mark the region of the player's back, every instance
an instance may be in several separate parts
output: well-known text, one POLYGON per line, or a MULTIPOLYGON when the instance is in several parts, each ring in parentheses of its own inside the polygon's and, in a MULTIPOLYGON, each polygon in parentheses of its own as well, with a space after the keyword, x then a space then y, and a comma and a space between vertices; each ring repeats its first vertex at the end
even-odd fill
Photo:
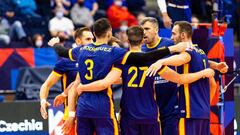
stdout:
MULTIPOLYGON (((81 83, 86 84, 90 83, 97 80, 102 79, 106 76, 111 69, 114 63, 121 63, 122 59, 126 52, 126 50, 121 48, 113 47, 110 46, 105 44, 100 45, 90 44, 79 48, 79 53, 78 60, 80 77, 81 83)), ((80 96, 78 100, 77 111, 77 115, 82 117, 101 118, 113 118, 114 116, 114 110, 112 98, 112 92, 111 87, 107 89, 99 92, 83 92, 80 96)))
MULTIPOLYGON (((180 103, 181 115, 182 117, 191 118, 198 118, 209 119, 210 111, 210 98, 209 79, 207 78, 202 78, 197 81, 190 84, 185 84, 180 87, 180 103)), ((191 50, 185 51, 191 56, 191 60, 190 62, 183 65, 180 69, 181 73, 190 73, 197 72, 204 69, 209 67, 208 63, 208 59, 206 55, 203 50, 202 50, 197 46, 196 46, 191 50)))
POLYGON ((138 122, 143 122, 143 121, 148 123, 151 122, 155 122, 159 119, 159 114, 156 99, 154 81, 154 77, 146 77, 146 72, 148 68, 148 66, 142 67, 138 67, 129 65, 125 65, 120 67, 122 71, 123 87, 123 91, 120 105, 121 109, 121 119, 130 120, 138 122))

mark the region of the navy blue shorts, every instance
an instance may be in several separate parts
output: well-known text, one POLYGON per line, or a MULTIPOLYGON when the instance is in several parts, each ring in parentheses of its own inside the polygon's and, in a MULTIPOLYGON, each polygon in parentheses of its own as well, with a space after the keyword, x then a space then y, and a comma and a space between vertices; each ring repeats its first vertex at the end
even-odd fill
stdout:
POLYGON ((116 119, 100 118, 89 118, 77 117, 77 134, 80 135, 93 135, 95 131, 97 135, 119 135, 118 126, 116 119))
POLYGON ((121 135, 160 135, 160 126, 159 122, 153 123, 144 123, 144 120, 141 124, 141 122, 137 122, 124 120, 121 119, 120 124, 121 131, 121 135))
POLYGON ((191 119, 181 118, 179 122, 179 135, 210 135, 210 123, 208 119, 191 119))
POLYGON ((170 116, 162 118, 160 118, 161 122, 161 127, 162 135, 178 135, 178 130, 179 120, 179 116, 176 115, 172 116, 174 115, 170 115, 170 116))

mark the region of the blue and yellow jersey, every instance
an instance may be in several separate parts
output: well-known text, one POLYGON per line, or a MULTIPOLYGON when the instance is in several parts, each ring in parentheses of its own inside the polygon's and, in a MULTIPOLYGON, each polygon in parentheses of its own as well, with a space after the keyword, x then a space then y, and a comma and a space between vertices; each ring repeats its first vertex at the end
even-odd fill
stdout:
MULTIPOLYGON (((77 63, 65 58, 61 58, 55 65, 54 70, 53 68, 53 73, 58 76, 61 77, 62 90, 64 91, 68 86, 71 83, 75 80, 78 70, 78 65, 77 63)), ((68 114, 67 102, 67 98, 64 104, 65 105, 64 112, 64 119, 66 119, 68 114)))
MULTIPOLYGON (((126 49, 116 47, 112 47, 108 45, 104 44, 98 45, 92 44, 91 44, 81 47, 75 48, 69 51, 72 60, 77 60, 79 65, 79 71, 80 79, 82 84, 87 84, 97 80, 105 78, 107 74, 108 74, 114 64, 124 64, 129 53, 128 54, 126 49)), ((99 92, 85 92, 80 95, 78 99, 77 108, 77 116, 83 117, 100 118, 114 118, 114 110, 112 96, 112 92, 111 88, 109 88, 99 92)))
MULTIPOLYGON (((209 79, 207 78, 203 78, 191 84, 185 84, 180 86, 179 96, 180 100, 180 104, 181 117, 188 118, 194 118, 209 119, 210 115, 210 94, 209 79)), ((185 73, 183 74, 197 72, 204 69, 209 67, 208 63, 208 59, 206 55, 203 50, 202 50, 197 46, 196 45, 193 49, 186 51, 191 57, 191 61, 189 63, 185 64, 179 68, 180 73, 185 73)))
MULTIPOLYGON (((178 93, 177 84, 164 79, 161 76, 157 75, 155 77, 155 85, 156 89, 157 101, 160 111, 161 117, 167 116, 171 114, 177 115, 178 113, 179 115, 178 104, 178 93)), ((148 52, 163 47, 168 47, 174 45, 174 43, 172 40, 165 38, 160 38, 160 39, 156 45, 152 47, 150 47, 146 44, 142 46, 142 51, 144 52, 148 52)), ((171 66, 168 67, 174 70, 175 70, 175 67, 171 66)), ((168 57, 171 55, 167 56, 168 57)))
MULTIPOLYGON (((156 123, 159 119, 159 114, 160 116, 159 110, 157 105, 155 89, 154 82, 154 77, 148 77, 146 76, 146 72, 148 68, 149 64, 148 66, 141 67, 137 67, 132 65, 115 65, 115 67, 120 69, 122 72, 123 87, 123 91, 120 104, 121 109, 120 116, 121 114, 121 119, 129 120, 137 122, 156 123)), ((159 73, 164 72, 162 71, 166 68, 162 68, 159 72, 159 73)))
POLYGON ((72 83, 75 80, 77 72, 78 72, 78 65, 77 63, 65 58, 61 58, 61 59, 57 61, 53 70, 53 73, 58 76, 62 77, 61 79, 62 87, 63 92, 71 82, 72 83))

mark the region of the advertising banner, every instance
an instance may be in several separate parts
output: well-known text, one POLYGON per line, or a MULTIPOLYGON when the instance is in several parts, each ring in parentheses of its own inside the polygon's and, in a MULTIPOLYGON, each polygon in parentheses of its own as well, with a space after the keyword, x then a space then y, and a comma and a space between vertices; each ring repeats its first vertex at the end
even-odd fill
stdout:
POLYGON ((11 102, 7 103, 0 103, 0 109, 1 107, 0 116, 0 134, 3 135, 48 135, 48 124, 47 120, 42 119, 39 111, 40 107, 39 102, 11 102))

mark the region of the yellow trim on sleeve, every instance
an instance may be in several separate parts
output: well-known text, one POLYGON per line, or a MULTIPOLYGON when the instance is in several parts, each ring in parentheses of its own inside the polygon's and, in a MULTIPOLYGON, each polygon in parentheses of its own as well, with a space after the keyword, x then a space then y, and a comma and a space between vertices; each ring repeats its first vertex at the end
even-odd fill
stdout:
POLYGON ((158 73, 160 75, 164 72, 165 72, 168 67, 169 66, 164 66, 163 69, 162 67, 158 73))
POLYGON ((125 64, 127 59, 131 52, 129 50, 124 56, 122 62, 120 63, 124 65, 125 64))
POLYGON ((122 70, 121 69, 116 67, 112 67, 112 70, 116 70, 122 73, 122 70))
POLYGON ((69 53, 69 57, 71 61, 75 61, 72 56, 72 49, 70 49, 68 53, 69 53))
POLYGON ((62 77, 62 74, 57 73, 56 71, 52 71, 52 75, 53 74, 59 77, 62 77))

